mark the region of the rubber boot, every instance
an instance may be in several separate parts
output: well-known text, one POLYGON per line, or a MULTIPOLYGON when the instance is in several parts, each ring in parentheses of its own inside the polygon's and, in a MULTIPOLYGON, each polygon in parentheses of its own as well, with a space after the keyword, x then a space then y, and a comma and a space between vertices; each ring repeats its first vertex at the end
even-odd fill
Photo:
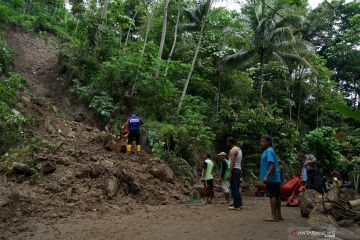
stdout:
POLYGON ((131 151, 132 144, 131 146, 131 144, 127 144, 126 146, 127 150, 127 153, 130 153, 131 151))
POLYGON ((141 151, 141 145, 137 145, 137 153, 140 153, 141 151))

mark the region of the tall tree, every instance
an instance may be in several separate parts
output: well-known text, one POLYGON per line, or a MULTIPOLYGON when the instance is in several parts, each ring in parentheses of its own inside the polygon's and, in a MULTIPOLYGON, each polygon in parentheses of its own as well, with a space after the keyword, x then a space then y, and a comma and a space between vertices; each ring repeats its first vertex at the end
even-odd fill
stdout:
POLYGON ((95 49, 96 49, 100 40, 99 37, 99 33, 100 33, 102 29, 104 24, 105 24, 106 16, 107 13, 110 0, 105 0, 102 10, 101 17, 101 21, 99 25, 98 24, 98 28, 95 35, 95 49))
POLYGON ((162 31, 160 43, 158 55, 156 71, 155 76, 156 79, 159 75, 160 67, 160 62, 162 58, 162 55, 164 47, 165 39, 166 35, 167 23, 168 10, 169 0, 164 0, 163 13, 163 18, 162 31))
POLYGON ((178 8, 176 20, 174 32, 173 44, 172 45, 171 50, 169 54, 168 58, 164 75, 166 77, 168 72, 169 66, 170 61, 172 56, 175 49, 176 44, 177 40, 178 32, 178 28, 180 20, 180 15, 182 7, 182 1, 180 0, 178 0, 178 8))
POLYGON ((250 48, 229 56, 225 58, 223 62, 227 64, 244 65, 251 63, 260 63, 259 86, 259 102, 262 103, 263 99, 264 73, 264 66, 270 59, 278 60, 283 63, 296 61, 306 63, 306 60, 299 55, 296 48, 302 45, 305 47, 305 42, 294 36, 293 31, 294 26, 298 26, 302 24, 303 18, 296 16, 284 16, 279 13, 283 10, 287 10, 288 6, 284 4, 278 4, 272 7, 263 1, 259 4, 255 3, 252 7, 248 9, 248 14, 251 20, 250 25, 254 34, 252 39, 250 48))
POLYGON ((185 29, 191 30, 198 29, 200 28, 199 33, 198 39, 195 51, 190 70, 189 70, 185 85, 183 89, 181 97, 178 105, 177 112, 179 113, 181 110, 182 106, 187 90, 190 81, 196 62, 198 53, 199 53, 205 26, 208 15, 213 1, 212 0, 208 0, 205 2, 203 2, 199 4, 196 8, 187 9, 186 11, 187 15, 192 22, 189 24, 184 26, 185 29))
POLYGON ((148 38, 150 30, 150 28, 154 15, 156 7, 156 2, 154 1, 155 2, 150 2, 149 11, 149 15, 147 19, 146 29, 145 34, 143 47, 141 53, 136 75, 135 82, 132 88, 131 95, 129 96, 133 96, 135 92, 137 80, 138 80, 141 66, 143 59, 146 47, 148 42, 148 38))

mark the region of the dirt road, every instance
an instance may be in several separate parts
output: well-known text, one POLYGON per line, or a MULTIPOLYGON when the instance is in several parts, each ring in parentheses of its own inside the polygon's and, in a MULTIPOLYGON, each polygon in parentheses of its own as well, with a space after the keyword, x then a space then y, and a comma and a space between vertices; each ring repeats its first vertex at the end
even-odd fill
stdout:
POLYGON ((174 205, 145 207, 144 209, 138 210, 128 215, 101 215, 94 211, 85 217, 74 217, 53 222, 33 223, 32 231, 26 231, 11 239, 87 239, 136 239, 167 240, 194 239, 198 240, 223 239, 251 240, 288 239, 288 228, 306 226, 306 219, 301 218, 297 208, 290 208, 284 207, 283 210, 285 221, 276 223, 265 222, 261 220, 269 214, 268 203, 267 198, 261 198, 247 197, 245 200, 246 206, 240 211, 230 211, 222 204, 216 204, 204 206, 174 205))

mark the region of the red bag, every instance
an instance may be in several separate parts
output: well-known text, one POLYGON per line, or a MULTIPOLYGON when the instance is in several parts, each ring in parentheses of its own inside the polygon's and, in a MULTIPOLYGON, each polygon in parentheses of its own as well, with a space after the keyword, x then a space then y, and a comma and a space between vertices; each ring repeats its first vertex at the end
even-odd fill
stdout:
POLYGON ((280 189, 280 197, 282 201, 286 201, 293 193, 298 187, 301 183, 301 178, 297 176, 295 176, 295 177, 291 179, 287 182, 282 185, 280 189))
POLYGON ((300 199, 299 196, 295 195, 294 195, 291 197, 290 198, 287 203, 287 206, 292 207, 298 207, 300 203, 300 199))

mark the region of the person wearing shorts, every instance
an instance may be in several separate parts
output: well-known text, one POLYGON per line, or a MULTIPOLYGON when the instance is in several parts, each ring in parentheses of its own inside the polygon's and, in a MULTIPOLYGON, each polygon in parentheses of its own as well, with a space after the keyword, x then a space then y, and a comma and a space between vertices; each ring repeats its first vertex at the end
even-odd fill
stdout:
POLYGON ((260 162, 260 179, 265 185, 265 193, 270 199, 271 213, 271 217, 263 220, 267 221, 273 221, 275 222, 283 220, 281 213, 280 187, 281 182, 280 173, 280 169, 278 161, 273 147, 272 146, 272 138, 268 135, 264 135, 261 139, 261 148, 263 151, 260 162))

